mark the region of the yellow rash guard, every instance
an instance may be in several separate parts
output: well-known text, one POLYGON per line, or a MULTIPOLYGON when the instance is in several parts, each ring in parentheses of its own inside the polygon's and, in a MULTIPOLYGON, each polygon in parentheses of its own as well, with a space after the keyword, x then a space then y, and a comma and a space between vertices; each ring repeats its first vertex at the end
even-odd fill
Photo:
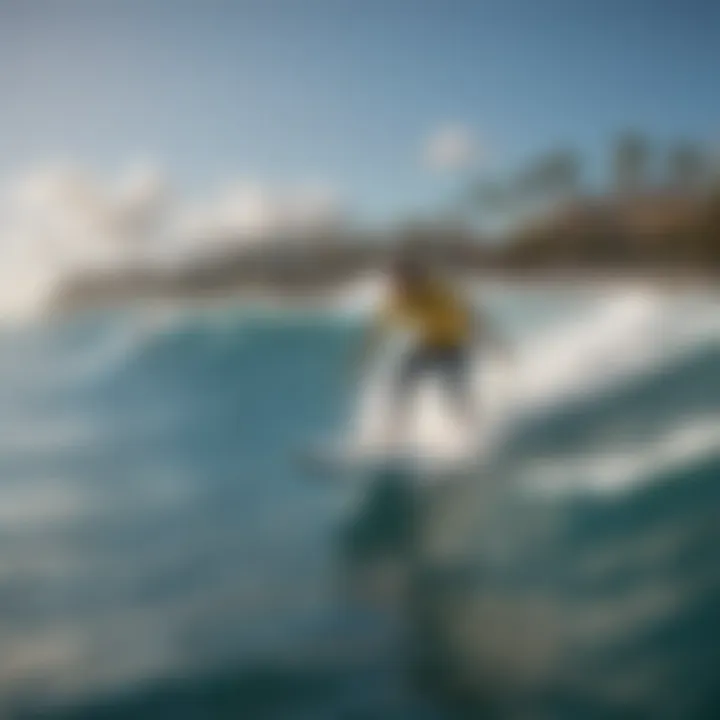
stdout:
POLYGON ((419 344, 432 348, 446 348, 463 346, 470 341, 471 329, 471 315, 468 307, 449 288, 438 282, 428 282, 426 286, 410 292, 396 292, 391 298, 384 312, 385 322, 407 326, 417 333, 419 344))

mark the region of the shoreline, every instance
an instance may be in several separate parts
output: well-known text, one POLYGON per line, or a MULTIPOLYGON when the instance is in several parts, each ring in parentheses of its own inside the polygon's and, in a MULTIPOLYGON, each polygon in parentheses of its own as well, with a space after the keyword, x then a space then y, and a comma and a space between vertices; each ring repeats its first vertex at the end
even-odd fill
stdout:
MULTIPOLYGON (((315 305, 326 306, 358 287, 382 282, 382 270, 369 270, 344 277, 314 282, 290 283, 259 281, 200 287, 169 287, 164 284, 140 288, 118 284, 106 291, 101 284, 93 287, 90 292, 85 288, 78 289, 70 284, 54 295, 54 302, 41 314, 52 317, 65 316, 88 312, 127 308, 140 308, 187 305, 195 308, 243 300, 281 307, 299 303, 304 309, 315 305)), ((460 284, 467 286, 488 285, 501 287, 546 290, 607 290, 620 292, 641 289, 666 292, 720 292, 720 276, 716 273, 681 270, 597 270, 557 268, 550 270, 493 270, 479 271, 456 268, 450 272, 460 284)))

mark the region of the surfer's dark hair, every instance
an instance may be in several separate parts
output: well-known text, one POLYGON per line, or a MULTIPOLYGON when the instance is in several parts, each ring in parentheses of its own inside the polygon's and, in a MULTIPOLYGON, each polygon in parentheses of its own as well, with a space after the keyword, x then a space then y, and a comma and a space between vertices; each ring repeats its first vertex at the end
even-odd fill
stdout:
POLYGON ((390 268, 392 275, 398 278, 413 280, 424 278, 429 273, 429 267, 426 258, 423 258, 421 253, 415 248, 404 246, 397 249, 391 259, 390 268))
POLYGON ((404 278, 411 278, 413 279, 424 275, 422 264, 415 258, 407 257, 395 258, 391 267, 392 274, 397 277, 404 278))

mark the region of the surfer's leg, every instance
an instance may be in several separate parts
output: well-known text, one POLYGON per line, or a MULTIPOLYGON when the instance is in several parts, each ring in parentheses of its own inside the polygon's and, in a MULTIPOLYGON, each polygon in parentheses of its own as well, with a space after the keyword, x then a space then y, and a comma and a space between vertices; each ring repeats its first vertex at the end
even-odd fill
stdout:
POLYGON ((402 432, 407 423, 411 398, 419 379, 425 371, 427 363, 426 351, 419 347, 411 351, 403 360, 398 371, 391 401, 392 405, 391 420, 393 429, 402 432))
POLYGON ((460 421, 464 423, 471 423, 475 415, 475 410, 472 391, 469 354, 466 348, 461 347, 449 348, 443 354, 440 365, 443 379, 449 398, 460 421))

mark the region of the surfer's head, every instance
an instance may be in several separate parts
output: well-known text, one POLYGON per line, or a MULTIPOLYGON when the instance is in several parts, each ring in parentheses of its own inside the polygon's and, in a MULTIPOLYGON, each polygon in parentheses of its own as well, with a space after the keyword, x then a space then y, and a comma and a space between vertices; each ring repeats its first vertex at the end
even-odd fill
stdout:
POLYGON ((400 288, 404 290, 412 290, 424 286, 429 278, 429 269, 418 255, 405 252, 398 254, 393 260, 391 268, 391 276, 394 283, 400 288))

